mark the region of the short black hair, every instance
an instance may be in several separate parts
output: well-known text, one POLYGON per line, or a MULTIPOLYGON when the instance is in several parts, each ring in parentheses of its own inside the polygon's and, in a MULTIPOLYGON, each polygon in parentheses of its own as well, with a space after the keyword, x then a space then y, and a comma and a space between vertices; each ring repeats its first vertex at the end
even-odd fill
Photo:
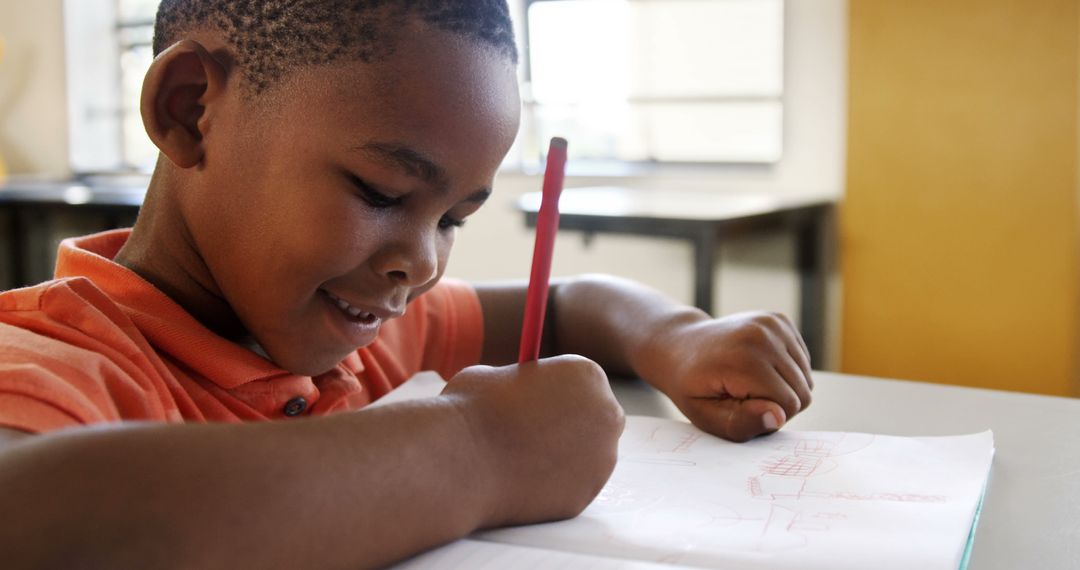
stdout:
POLYGON ((290 71, 302 66, 329 64, 344 58, 352 58, 371 63, 389 55, 394 51, 395 34, 409 16, 419 17, 424 22, 493 47, 516 64, 517 56, 512 24, 506 0, 162 0, 159 6, 154 29, 153 50, 155 57, 190 31, 208 27, 220 31, 235 51, 236 64, 255 93, 263 92, 290 71))

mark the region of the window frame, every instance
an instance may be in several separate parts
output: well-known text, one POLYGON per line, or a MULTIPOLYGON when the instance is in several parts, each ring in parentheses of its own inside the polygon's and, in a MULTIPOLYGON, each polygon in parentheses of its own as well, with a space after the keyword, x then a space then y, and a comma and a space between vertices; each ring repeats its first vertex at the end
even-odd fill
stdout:
MULTIPOLYGON (((781 85, 776 96, 728 95, 644 97, 629 96, 626 101, 630 104, 651 103, 684 104, 717 103, 779 103, 781 120, 778 136, 779 153, 773 160, 712 160, 708 161, 630 160, 615 158, 600 159, 580 158, 571 161, 571 167, 575 174, 595 176, 627 176, 646 175, 659 172, 693 172, 707 173, 733 168, 769 168, 779 163, 783 158, 786 67, 786 56, 782 55, 780 63, 781 85)), ((515 26, 518 40, 520 67, 519 78, 523 84, 522 108, 523 112, 523 129, 514 145, 520 154, 520 146, 531 146, 535 149, 529 158, 520 155, 518 160, 524 170, 536 170, 542 162, 544 145, 534 132, 526 134, 525 130, 538 120, 535 115, 537 108, 544 105, 531 96, 532 72, 532 62, 530 40, 529 10, 533 5, 546 3, 561 2, 566 0, 509 0, 518 7, 517 14, 520 24, 515 26), (531 141, 521 141, 525 137, 532 137, 531 141)), ((787 24, 786 20, 787 0, 778 0, 780 4, 781 41, 786 42, 787 24)), ((721 2, 725 0, 696 0, 703 2, 721 2)), ((631 3, 641 0, 624 0, 631 3)), ((779 47, 783 55, 784 45, 779 47)))

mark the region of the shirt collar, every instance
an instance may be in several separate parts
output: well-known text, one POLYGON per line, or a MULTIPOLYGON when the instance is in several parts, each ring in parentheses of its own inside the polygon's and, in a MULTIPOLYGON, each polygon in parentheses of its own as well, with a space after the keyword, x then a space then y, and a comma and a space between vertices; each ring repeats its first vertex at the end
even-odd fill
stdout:
POLYGON ((87 277, 124 311, 155 349, 225 389, 232 389, 250 382, 294 375, 265 358, 209 330, 176 302, 130 269, 112 261, 131 235, 131 229, 119 229, 78 238, 67 239, 60 243, 55 274, 57 278, 87 277))

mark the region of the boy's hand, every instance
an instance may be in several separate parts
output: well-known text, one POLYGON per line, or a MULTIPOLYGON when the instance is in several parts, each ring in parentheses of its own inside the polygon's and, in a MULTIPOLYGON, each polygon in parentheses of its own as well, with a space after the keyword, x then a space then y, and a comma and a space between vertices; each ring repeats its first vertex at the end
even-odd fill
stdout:
MULTIPOLYGON (((586 355, 614 375, 639 376, 665 393, 697 427, 729 440, 742 441, 776 430, 810 403, 811 378, 808 351, 796 329, 784 315, 759 312, 738 314, 715 320, 701 310, 685 306, 643 285, 616 277, 594 275, 556 281, 553 285, 548 310, 552 326, 546 327, 545 354, 570 353, 586 355)), ((499 284, 477 288, 485 319, 485 362, 509 362, 516 356, 526 291, 525 284, 499 284)))
POLYGON ((499 367, 474 366, 463 371, 451 380, 443 393, 460 399, 462 410, 472 429, 485 472, 494 476, 467 484, 492 484, 492 510, 487 526, 531 523, 577 516, 595 497, 611 475, 617 456, 617 444, 624 425, 623 411, 616 401, 604 372, 596 363, 578 356, 565 355, 524 364, 499 367))
POLYGON ((790 320, 781 314, 754 312, 689 323, 682 323, 656 336, 653 350, 647 351, 641 369, 653 385, 665 392, 685 415, 699 428, 729 440, 740 442, 774 431, 810 404, 813 384, 807 348, 790 320))

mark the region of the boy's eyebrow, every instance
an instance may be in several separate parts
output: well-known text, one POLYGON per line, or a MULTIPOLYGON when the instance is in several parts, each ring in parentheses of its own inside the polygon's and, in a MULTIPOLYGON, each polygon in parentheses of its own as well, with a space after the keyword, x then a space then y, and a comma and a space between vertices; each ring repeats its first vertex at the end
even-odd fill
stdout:
MULTIPOLYGON (((419 152, 409 147, 390 143, 371 142, 359 146, 355 149, 363 152, 373 159, 401 168, 413 176, 419 177, 426 182, 441 189, 445 189, 448 185, 448 176, 443 168, 419 152)), ((490 196, 493 190, 489 187, 482 187, 464 200, 468 202, 483 204, 490 196)))
POLYGON ((443 188, 447 186, 447 176, 445 170, 419 152, 411 148, 395 144, 373 142, 362 145, 356 148, 374 159, 402 169, 411 175, 421 179, 429 184, 443 188))

